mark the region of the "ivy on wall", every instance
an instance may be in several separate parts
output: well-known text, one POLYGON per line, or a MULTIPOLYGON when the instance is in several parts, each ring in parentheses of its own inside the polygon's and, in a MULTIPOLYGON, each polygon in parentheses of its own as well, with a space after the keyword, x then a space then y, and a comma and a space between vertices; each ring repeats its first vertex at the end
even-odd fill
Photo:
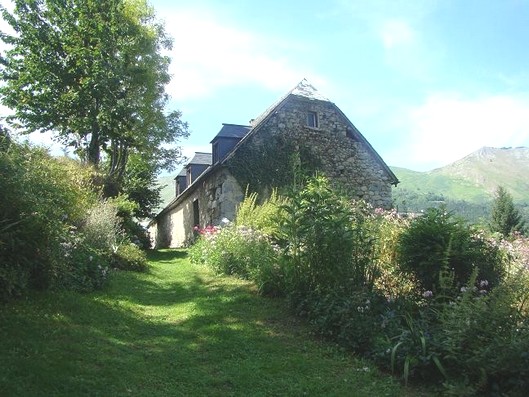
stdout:
POLYGON ((261 141, 247 142, 237 150, 237 155, 232 157, 227 164, 229 171, 243 188, 247 188, 249 192, 264 193, 268 192, 275 188, 281 189, 292 185, 301 170, 305 174, 313 175, 321 168, 321 162, 309 145, 281 135, 272 135, 261 141))

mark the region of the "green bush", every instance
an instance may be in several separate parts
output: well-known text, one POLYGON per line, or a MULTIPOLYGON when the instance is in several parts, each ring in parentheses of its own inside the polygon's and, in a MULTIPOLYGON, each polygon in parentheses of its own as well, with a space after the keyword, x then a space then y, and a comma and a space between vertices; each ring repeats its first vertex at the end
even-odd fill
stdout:
POLYGON ((473 230, 458 219, 440 209, 431 208, 423 215, 413 220, 410 225, 400 236, 398 250, 398 260, 401 270, 405 273, 412 274, 418 282, 421 292, 426 290, 440 293, 440 280, 443 274, 450 274, 453 278, 453 285, 450 294, 456 293, 460 287, 464 286, 469 279, 475 267, 479 269, 479 278, 488 281, 491 286, 498 285, 505 272, 503 257, 499 249, 483 238, 476 235, 473 230))
POLYGON ((253 230, 257 230, 261 233, 268 236, 276 236, 278 233, 278 223, 277 221, 280 216, 282 210, 282 206, 286 204, 287 200, 277 194, 277 190, 273 190, 269 198, 258 204, 258 193, 247 194, 245 198, 238 207, 235 221, 236 225, 246 227, 253 230))
POLYGON ((64 236, 60 246, 61 259, 58 263, 57 267, 58 271, 55 278, 54 287, 67 289, 82 292, 88 292, 103 287, 109 275, 109 258, 106 253, 92 246, 88 240, 80 233, 73 228, 68 234, 64 236))
POLYGON ((280 270, 278 264, 278 255, 266 236, 249 228, 232 225, 221 229, 208 228, 190 249, 190 258, 193 263, 207 265, 215 270, 218 274, 236 275, 242 278, 254 280, 262 294, 277 295, 282 292, 280 270))
POLYGON ((121 244, 112 254, 111 267, 116 269, 133 271, 142 272, 146 271, 148 268, 147 258, 145 252, 140 249, 140 248, 133 244, 121 244))
POLYGON ((384 317, 387 311, 386 299, 379 294, 365 290, 355 290, 351 291, 337 290, 321 295, 314 295, 309 298, 311 302, 307 305, 308 311, 306 315, 319 334, 335 341, 348 350, 367 355, 372 351, 375 341, 383 335, 384 317))
POLYGON ((132 201, 126 195, 120 195, 107 201, 111 202, 115 206, 120 225, 120 232, 122 237, 139 247, 145 250, 149 249, 151 245, 147 230, 139 223, 135 215, 138 210, 138 204, 132 201))
POLYGON ((289 196, 286 204, 282 206, 283 215, 280 221, 280 230, 278 240, 289 263, 285 274, 288 290, 295 295, 301 296, 316 291, 322 293, 344 286, 362 286, 372 282, 373 272, 374 237, 368 229, 367 212, 362 206, 353 207, 349 201, 332 190, 327 179, 321 175, 309 179, 305 187, 289 196))
POLYGON ((502 284, 490 291, 487 285, 480 289, 473 287, 473 283, 455 300, 444 306, 440 314, 439 332, 435 335, 437 345, 450 376, 446 384, 447 388, 455 394, 462 395, 461 390, 476 394, 522 396, 529 390, 529 301, 529 275, 526 270, 508 278, 502 284))
POLYGON ((96 195, 86 187, 90 185, 91 170, 80 166, 72 160, 52 158, 45 150, 11 142, 0 153, 0 298, 4 299, 21 294, 28 288, 50 288, 61 268, 60 245, 69 226, 79 224, 85 211, 96 199, 96 195))
POLYGON ((125 238, 121 230, 120 219, 117 215, 118 211, 117 207, 109 200, 98 202, 88 210, 86 217, 81 227, 81 231, 85 237, 85 239, 89 245, 104 252, 111 253, 115 251, 120 244, 122 244, 125 238))

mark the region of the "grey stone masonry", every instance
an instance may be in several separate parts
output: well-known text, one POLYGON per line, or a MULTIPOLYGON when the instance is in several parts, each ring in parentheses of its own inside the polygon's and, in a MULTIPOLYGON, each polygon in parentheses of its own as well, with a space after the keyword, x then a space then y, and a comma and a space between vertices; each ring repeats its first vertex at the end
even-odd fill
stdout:
POLYGON ((283 135, 299 145, 307 145, 321 164, 321 170, 331 181, 334 185, 345 190, 355 199, 363 199, 375 207, 388 208, 392 206, 391 186, 396 180, 372 148, 339 109, 331 102, 298 95, 291 94, 276 108, 269 113, 254 133, 242 144, 254 146, 257 151, 260 144, 274 135, 283 135), (308 112, 315 114, 317 123, 315 127, 308 126, 308 112))

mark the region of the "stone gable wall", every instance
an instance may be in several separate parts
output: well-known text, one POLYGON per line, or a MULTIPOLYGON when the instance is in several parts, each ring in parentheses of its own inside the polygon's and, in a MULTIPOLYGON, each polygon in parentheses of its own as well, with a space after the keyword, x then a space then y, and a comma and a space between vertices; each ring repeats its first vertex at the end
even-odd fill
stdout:
POLYGON ((291 139, 299 145, 307 145, 321 164, 322 171, 332 182, 336 186, 344 189, 354 198, 363 199, 376 207, 387 208, 392 207, 391 182, 390 177, 363 143, 347 133, 349 125, 347 120, 336 109, 331 103, 297 96, 286 101, 283 106, 274 112, 255 134, 246 141, 244 145, 253 145, 257 152, 260 144, 272 136, 281 134, 291 139), (309 111, 318 114, 318 128, 307 127, 307 115, 309 111))

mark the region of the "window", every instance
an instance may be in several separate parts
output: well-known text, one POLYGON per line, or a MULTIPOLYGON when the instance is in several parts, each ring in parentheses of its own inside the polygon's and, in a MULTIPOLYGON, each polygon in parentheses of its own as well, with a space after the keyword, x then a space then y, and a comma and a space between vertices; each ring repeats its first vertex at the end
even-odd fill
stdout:
POLYGON ((212 163, 215 164, 219 161, 219 146, 218 142, 216 142, 213 144, 212 151, 212 163))
POLYGON ((186 182, 187 186, 189 186, 191 185, 193 181, 192 180, 192 176, 191 165, 188 165, 187 169, 186 170, 186 182))
POLYGON ((309 111, 307 114, 307 126, 310 127, 314 128, 318 128, 318 120, 317 113, 315 112, 309 111))
POLYGON ((200 221, 199 204, 198 199, 197 199, 193 201, 193 216, 194 226, 200 226, 200 221))

